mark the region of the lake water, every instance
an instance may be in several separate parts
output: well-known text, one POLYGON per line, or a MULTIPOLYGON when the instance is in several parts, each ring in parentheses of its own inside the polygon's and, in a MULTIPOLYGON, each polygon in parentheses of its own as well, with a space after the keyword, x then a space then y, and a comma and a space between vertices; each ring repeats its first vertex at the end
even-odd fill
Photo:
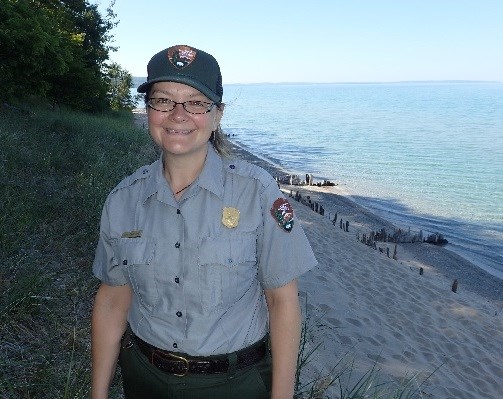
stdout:
POLYGON ((224 85, 225 114, 222 123, 225 133, 236 135, 234 139, 254 153, 288 170, 299 174, 312 173, 317 180, 328 179, 334 181, 358 203, 404 228, 442 233, 449 242, 447 247, 503 279, 503 83, 447 83, 348 84, 288 84, 224 85))

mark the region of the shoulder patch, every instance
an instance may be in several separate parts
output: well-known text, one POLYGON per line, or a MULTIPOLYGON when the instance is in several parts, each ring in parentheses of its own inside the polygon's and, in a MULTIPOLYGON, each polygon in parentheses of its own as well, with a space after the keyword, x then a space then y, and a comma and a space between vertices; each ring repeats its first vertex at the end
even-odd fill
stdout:
POLYGON ((273 217, 281 228, 287 232, 291 232, 293 228, 294 222, 293 213, 293 209, 288 201, 284 198, 277 198, 274 202, 270 211, 273 217))

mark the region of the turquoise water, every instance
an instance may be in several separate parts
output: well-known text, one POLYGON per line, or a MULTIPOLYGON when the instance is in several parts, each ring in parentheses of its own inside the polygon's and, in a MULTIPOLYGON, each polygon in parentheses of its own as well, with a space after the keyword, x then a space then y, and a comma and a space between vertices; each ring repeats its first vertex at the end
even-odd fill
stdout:
POLYGON ((503 278, 503 83, 400 83, 394 84, 225 85, 224 89, 225 113, 222 124, 226 133, 235 134, 235 139, 253 152, 289 170, 300 174, 311 173, 318 179, 329 179, 339 184, 354 200, 402 227, 442 233, 449 241, 447 248, 462 255, 481 267, 503 278))

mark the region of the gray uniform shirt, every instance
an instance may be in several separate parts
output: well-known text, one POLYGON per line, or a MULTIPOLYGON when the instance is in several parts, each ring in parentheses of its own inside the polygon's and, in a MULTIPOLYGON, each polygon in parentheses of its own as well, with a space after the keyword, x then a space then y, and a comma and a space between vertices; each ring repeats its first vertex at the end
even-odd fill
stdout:
POLYGON ((134 292, 128 320, 134 333, 144 340, 159 348, 201 356, 228 353, 244 348, 262 338, 267 331, 268 314, 263 289, 278 288, 288 283, 316 265, 316 260, 301 226, 295 223, 291 232, 282 227, 271 211, 274 202, 283 196, 274 179, 264 170, 242 160, 221 158, 210 145, 203 171, 179 201, 175 199, 163 174, 162 159, 140 169, 125 179, 109 194, 103 209, 99 239, 92 271, 103 283, 114 286, 129 284, 134 292), (239 211, 239 219, 231 224, 223 221, 224 208, 239 211))

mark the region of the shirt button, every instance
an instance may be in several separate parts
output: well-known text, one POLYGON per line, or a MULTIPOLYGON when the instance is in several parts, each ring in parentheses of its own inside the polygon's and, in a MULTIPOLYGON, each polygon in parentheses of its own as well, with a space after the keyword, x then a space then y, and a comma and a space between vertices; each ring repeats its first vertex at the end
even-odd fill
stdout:
POLYGON ((177 349, 175 348, 179 348, 178 347, 177 343, 173 343, 172 347, 173 345, 173 348, 177 349))
POLYGON ((127 259, 124 259, 122 263, 125 267, 128 263, 127 259))
POLYGON ((177 318, 178 317, 182 317, 182 313, 183 312, 179 311, 177 312, 176 313, 177 318))
POLYGON ((175 245, 175 248, 180 248, 180 244, 178 241, 175 245))
POLYGON ((175 283, 179 284, 179 281, 180 283, 179 277, 177 277, 174 279, 175 283))
POLYGON ((181 214, 181 210, 179 209, 177 209, 177 214, 181 214))

